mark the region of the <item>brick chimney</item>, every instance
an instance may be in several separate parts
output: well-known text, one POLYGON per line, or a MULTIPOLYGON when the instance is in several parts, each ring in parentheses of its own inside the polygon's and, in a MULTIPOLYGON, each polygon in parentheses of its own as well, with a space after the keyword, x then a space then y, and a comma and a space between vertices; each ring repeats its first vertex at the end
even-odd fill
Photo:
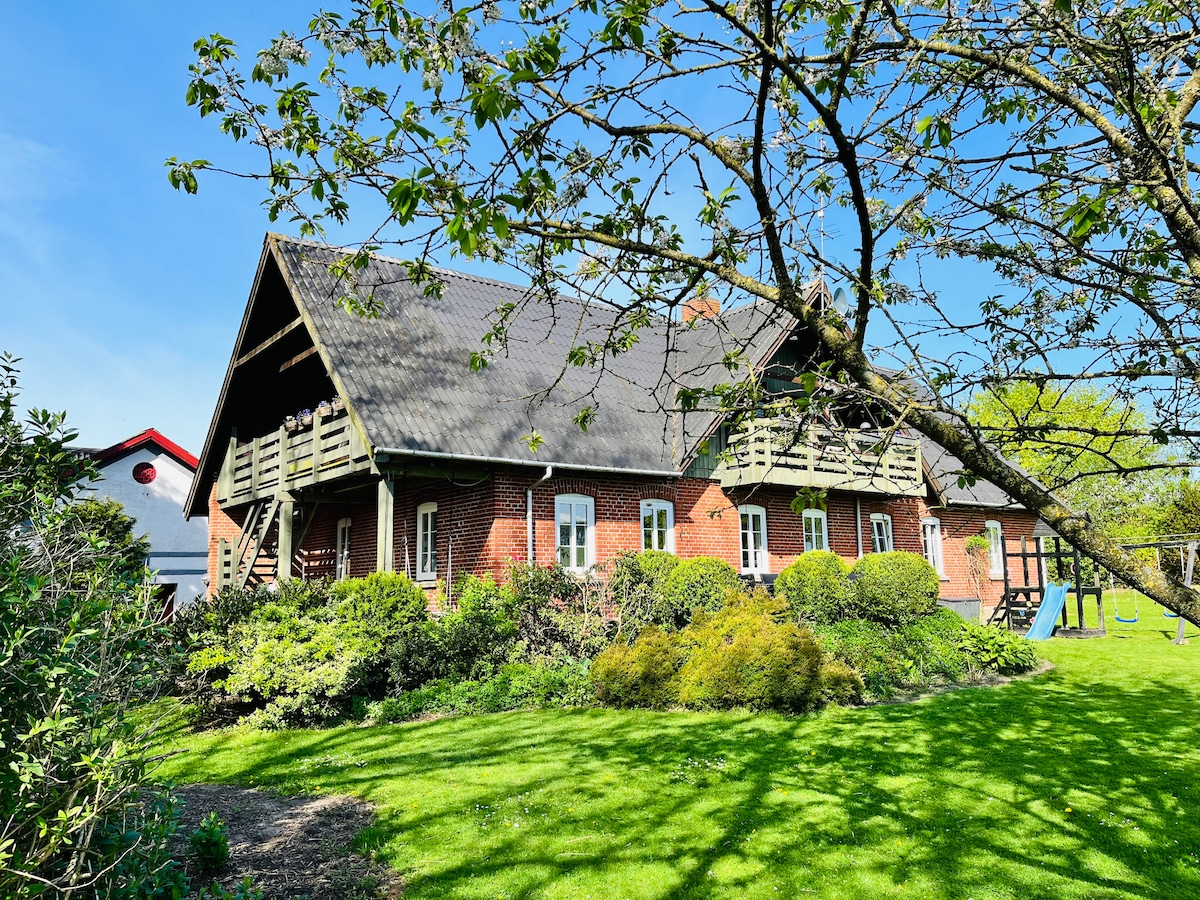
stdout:
POLYGON ((696 317, 713 318, 719 315, 721 309, 719 300, 706 295, 698 295, 686 301, 681 308, 681 314, 682 322, 686 323, 696 317))

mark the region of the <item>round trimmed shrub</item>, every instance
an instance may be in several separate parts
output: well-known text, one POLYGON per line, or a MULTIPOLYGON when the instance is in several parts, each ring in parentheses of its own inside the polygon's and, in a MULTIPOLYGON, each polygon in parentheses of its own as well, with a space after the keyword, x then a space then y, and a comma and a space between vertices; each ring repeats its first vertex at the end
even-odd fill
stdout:
POLYGON ((608 585, 610 596, 619 608, 621 630, 628 635, 634 636, 648 624, 665 624, 655 619, 664 607, 662 601, 665 584, 669 576, 680 563, 679 558, 668 552, 651 550, 638 553, 626 551, 618 555, 614 562, 613 572, 608 585))
POLYGON ((848 589, 847 576, 850 570, 841 557, 830 551, 807 551, 779 574, 774 587, 776 595, 786 598, 791 610, 800 620, 812 623, 823 623, 836 621, 845 617, 848 589))
POLYGON ((912 621, 935 610, 940 588, 939 578, 933 567, 919 554, 903 551, 892 551, 864 556, 854 565, 849 576, 849 608, 846 617, 854 617, 887 624, 900 624, 912 621))
POLYGON ((680 562, 666 579, 661 600, 652 611, 653 620, 669 628, 682 628, 688 624, 697 610, 716 612, 722 608, 730 594, 739 590, 740 581, 732 566, 723 560, 710 557, 696 557, 680 562))

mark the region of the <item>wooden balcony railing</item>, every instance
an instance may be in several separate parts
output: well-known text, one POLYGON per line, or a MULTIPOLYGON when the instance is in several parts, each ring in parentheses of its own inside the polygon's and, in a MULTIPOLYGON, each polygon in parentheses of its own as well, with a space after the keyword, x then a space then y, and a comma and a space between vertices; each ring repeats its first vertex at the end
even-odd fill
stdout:
POLYGON ((866 492, 919 497, 924 490, 920 445, 917 439, 893 434, 884 446, 878 433, 847 429, 832 430, 814 427, 798 434, 793 423, 774 419, 758 419, 747 430, 731 435, 727 452, 731 457, 719 465, 714 473, 724 488, 763 484, 866 492))
POLYGON ((217 483, 217 500, 222 506, 237 505, 276 495, 282 491, 296 490, 372 468, 370 454, 345 409, 314 416, 312 424, 289 432, 284 426, 274 433, 248 441, 231 440, 217 483))

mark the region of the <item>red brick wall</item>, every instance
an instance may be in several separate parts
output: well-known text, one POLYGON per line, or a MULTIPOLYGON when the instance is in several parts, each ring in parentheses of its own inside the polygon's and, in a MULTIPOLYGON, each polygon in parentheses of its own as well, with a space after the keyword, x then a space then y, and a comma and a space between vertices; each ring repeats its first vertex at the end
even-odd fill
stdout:
MULTIPOLYGON (((1024 510, 991 510, 987 509, 931 507, 921 502, 918 518, 926 516, 938 518, 941 522, 943 563, 944 575, 941 594, 945 597, 975 598, 976 592, 971 576, 965 545, 966 539, 984 532, 986 520, 995 520, 1001 523, 1007 552, 1019 551, 1022 536, 1028 538, 1032 550, 1032 532, 1036 522, 1036 516, 1024 510)), ((985 554, 981 585, 983 606, 987 608, 996 606, 1001 598, 1004 586, 1003 577, 990 578, 985 554)), ((1014 583, 1021 581, 1025 575, 1014 573, 1014 583)), ((1031 567, 1031 577, 1036 581, 1036 575, 1031 567)), ((920 535, 918 526, 918 544, 920 535)))
MULTIPOLYGON (((766 509, 770 571, 778 573, 803 552, 802 518, 791 509, 793 490, 766 487, 732 496, 709 480, 633 477, 599 474, 592 476, 555 476, 534 489, 535 539, 534 560, 544 565, 555 561, 555 496, 573 492, 594 498, 596 559, 603 565, 621 551, 641 549, 640 501, 649 498, 669 500, 674 504, 676 554, 684 558, 703 555, 721 558, 740 570, 739 502, 758 504, 766 509)), ((526 489, 540 479, 541 473, 514 469, 497 471, 491 479, 467 485, 427 481, 397 482, 395 500, 393 569, 415 575, 416 563, 416 509, 422 502, 438 503, 438 579, 469 573, 501 577, 510 560, 526 557, 526 489)), ((1027 512, 932 507, 917 498, 885 498, 834 492, 827 497, 827 530, 830 548, 852 564, 858 556, 859 536, 864 553, 872 549, 870 514, 878 511, 892 515, 894 549, 923 553, 920 518, 931 515, 941 520, 944 570, 943 597, 975 597, 964 546, 967 537, 982 532, 986 519, 1001 520, 1010 550, 1018 549, 1022 534, 1030 537, 1036 518, 1027 512)), ((376 489, 371 487, 343 502, 322 504, 300 550, 335 548, 337 521, 352 518, 351 576, 363 576, 376 570, 376 489)), ((209 584, 216 585, 216 548, 218 539, 236 540, 241 524, 216 506, 215 490, 210 498, 209 545, 209 584)), ((985 575, 982 584, 985 607, 999 602, 1004 582, 985 575)))
POLYGON ((210 492, 208 506, 208 549, 207 572, 208 582, 207 593, 211 595, 216 592, 218 583, 218 566, 219 556, 218 551, 219 541, 223 539, 236 544, 240 534, 245 513, 245 508, 237 511, 239 518, 233 518, 220 507, 216 499, 216 486, 215 480, 210 492))

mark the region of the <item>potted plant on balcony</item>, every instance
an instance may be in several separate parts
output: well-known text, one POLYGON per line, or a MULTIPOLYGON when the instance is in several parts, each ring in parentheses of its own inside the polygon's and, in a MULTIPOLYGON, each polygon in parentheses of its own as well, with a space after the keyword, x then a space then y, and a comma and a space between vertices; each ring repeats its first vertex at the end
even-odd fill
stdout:
POLYGON ((288 433, 292 433, 298 430, 299 424, 295 416, 289 415, 285 417, 284 424, 285 431, 288 433))
POLYGON ((345 408, 345 402, 340 396, 336 396, 330 400, 330 405, 331 411, 336 414, 344 410, 345 408))
POLYGON ((325 418, 332 415, 333 411, 330 401, 322 400, 318 405, 316 412, 316 417, 319 419, 325 418))
POLYGON ((303 409, 296 416, 301 427, 308 427, 312 425, 313 421, 313 412, 309 409, 303 409))

